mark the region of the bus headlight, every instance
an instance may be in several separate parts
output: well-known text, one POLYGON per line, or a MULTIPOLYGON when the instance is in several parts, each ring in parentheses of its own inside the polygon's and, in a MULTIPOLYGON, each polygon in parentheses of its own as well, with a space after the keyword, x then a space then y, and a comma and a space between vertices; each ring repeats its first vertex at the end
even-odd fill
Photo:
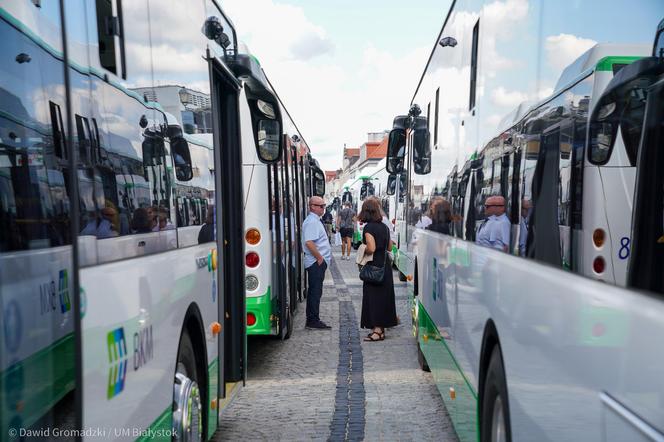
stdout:
POLYGON ((253 275, 247 275, 245 278, 245 287, 247 291, 253 291, 257 289, 259 282, 257 277, 253 275))

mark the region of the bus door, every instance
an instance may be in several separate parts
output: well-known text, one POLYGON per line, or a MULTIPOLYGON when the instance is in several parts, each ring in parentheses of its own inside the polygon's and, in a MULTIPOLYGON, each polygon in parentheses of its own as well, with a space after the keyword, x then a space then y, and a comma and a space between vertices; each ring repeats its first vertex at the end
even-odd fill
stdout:
POLYGON ((268 179, 270 207, 270 227, 272 234, 272 279, 271 284, 273 291, 271 298, 272 314, 278 314, 278 322, 277 333, 283 337, 282 331, 285 331, 283 318, 285 319, 288 301, 285 249, 284 243, 285 239, 284 210, 283 195, 282 162, 268 166, 268 179))
POLYGON ((527 248, 527 256, 558 266, 560 265, 559 238, 559 232, 554 225, 554 221, 557 217, 555 202, 557 199, 554 193, 558 189, 557 180, 558 146, 561 132, 557 129, 541 137, 540 148, 532 182, 532 194, 533 212, 528 223, 527 248))
POLYGON ((287 245, 287 262, 286 266, 288 270, 289 290, 290 299, 289 304, 291 315, 297 308, 297 295, 299 276, 296 259, 298 255, 297 236, 297 231, 299 228, 296 221, 294 200, 295 198, 291 151, 288 141, 287 135, 284 142, 283 163, 285 191, 284 197, 285 211, 285 216, 287 223, 286 233, 288 238, 287 245))
MULTIPOLYGON (((292 238, 293 244, 293 248, 295 267, 295 277, 294 282, 297 301, 301 301, 304 277, 303 276, 304 271, 302 259, 301 230, 302 199, 300 186, 299 171, 299 163, 297 157, 297 151, 295 146, 291 146, 289 154, 291 159, 290 164, 291 168, 290 173, 291 193, 294 205, 290 209, 293 222, 293 229, 296 235, 292 238)), ((293 301, 293 312, 296 308, 296 303, 293 301)))
POLYGON ((292 214, 292 202, 289 175, 289 163, 287 135, 284 135, 284 150, 282 154, 282 160, 279 164, 281 191, 282 240, 281 269, 283 273, 284 287, 284 294, 281 298, 279 311, 280 337, 283 339, 290 337, 292 326, 291 320, 293 311, 296 304, 294 260, 293 247, 294 228, 292 214))
POLYGON ((217 243, 217 247, 220 252, 217 277, 220 282, 218 289, 219 320, 222 324, 223 339, 219 339, 219 356, 223 355, 223 363, 220 363, 220 384, 222 391, 222 398, 226 396, 226 383, 246 381, 246 314, 244 282, 245 278, 244 253, 244 213, 237 209, 243 207, 242 156, 239 137, 239 84, 226 68, 212 58, 209 63, 210 71, 214 137, 219 148, 216 152, 214 160, 215 169, 221 171, 215 175, 216 187, 222 191, 215 192, 217 243))

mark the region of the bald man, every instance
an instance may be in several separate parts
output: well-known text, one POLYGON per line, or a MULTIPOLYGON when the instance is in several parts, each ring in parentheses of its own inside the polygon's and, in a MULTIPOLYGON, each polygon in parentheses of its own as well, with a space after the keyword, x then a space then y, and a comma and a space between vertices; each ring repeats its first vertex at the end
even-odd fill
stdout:
POLYGON ((489 196, 485 202, 485 213, 486 217, 478 230, 476 240, 477 244, 483 246, 497 249, 506 252, 509 250, 511 223, 505 213, 505 199, 501 196, 489 196))
POLYGON ((307 272, 308 282, 308 287, 306 311, 306 329, 331 329, 319 318, 319 309, 325 272, 331 260, 331 248, 326 231, 320 219, 324 213, 326 204, 322 198, 315 196, 309 199, 309 213, 302 226, 302 238, 304 254, 304 264, 307 272))

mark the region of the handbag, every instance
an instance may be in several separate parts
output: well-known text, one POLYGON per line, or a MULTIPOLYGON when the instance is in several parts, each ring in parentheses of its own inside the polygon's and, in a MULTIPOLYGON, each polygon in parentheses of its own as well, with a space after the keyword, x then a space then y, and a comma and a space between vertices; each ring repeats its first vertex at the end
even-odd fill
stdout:
MULTIPOLYGON (((384 277, 385 267, 387 259, 387 248, 385 252, 384 262, 382 266, 376 266, 371 264, 367 264, 361 267, 359 276, 361 280, 367 283, 376 285, 380 285, 382 282, 384 277)), ((388 239, 389 237, 389 230, 388 232, 388 239)), ((389 239, 388 242, 389 245, 389 239)))

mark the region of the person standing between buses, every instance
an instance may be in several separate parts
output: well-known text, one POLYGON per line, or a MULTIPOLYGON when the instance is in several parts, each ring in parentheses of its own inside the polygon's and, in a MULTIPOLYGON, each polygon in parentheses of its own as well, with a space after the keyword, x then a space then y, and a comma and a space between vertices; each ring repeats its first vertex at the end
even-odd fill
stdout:
POLYGON ((337 219, 337 225, 339 229, 342 240, 342 244, 341 246, 342 250, 341 259, 350 260, 351 241, 354 231, 354 224, 356 220, 356 213, 351 207, 351 202, 346 202, 343 209, 339 213, 337 219))
POLYGON ((309 284, 306 307, 306 329, 329 329, 332 328, 319 319, 319 310, 325 273, 331 259, 331 248, 326 231, 320 218, 325 212, 325 202, 321 197, 315 196, 309 199, 309 213, 302 224, 302 238, 304 254, 304 263, 306 270, 309 284))
POLYGON ((486 217, 484 221, 480 226, 477 233, 476 242, 478 245, 492 248, 507 252, 509 248, 511 225, 510 221, 505 213, 505 199, 501 196, 489 196, 485 203, 485 213, 486 217))
POLYGON ((379 267, 384 266, 383 280, 378 284, 363 282, 363 289, 362 308, 361 315, 361 327, 372 331, 363 340, 369 342, 383 341, 385 337, 385 328, 397 326, 398 322, 395 303, 395 296, 391 266, 391 261, 387 255, 392 246, 389 229, 382 221, 381 208, 378 198, 367 198, 364 202, 359 217, 360 221, 366 223, 363 232, 363 242, 366 246, 365 252, 373 255, 372 261, 366 264, 379 267))

